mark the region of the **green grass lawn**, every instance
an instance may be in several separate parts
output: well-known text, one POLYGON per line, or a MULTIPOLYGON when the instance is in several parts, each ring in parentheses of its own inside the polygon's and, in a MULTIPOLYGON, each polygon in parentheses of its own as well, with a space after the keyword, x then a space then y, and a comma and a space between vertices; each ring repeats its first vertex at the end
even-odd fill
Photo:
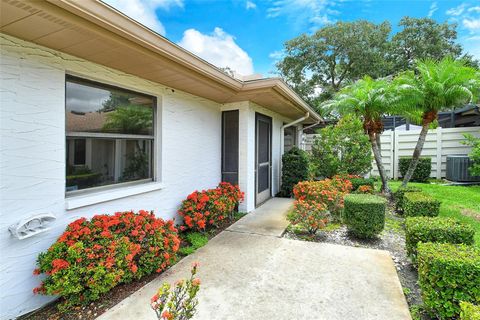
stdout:
MULTIPOLYGON (((410 183, 407 185, 419 187, 425 192, 441 201, 440 216, 455 218, 474 227, 476 231, 475 240, 475 244, 480 247, 480 186, 446 186, 439 184, 417 183, 410 183)), ((401 181, 390 181, 389 184, 393 191, 397 190, 401 183, 401 181)))

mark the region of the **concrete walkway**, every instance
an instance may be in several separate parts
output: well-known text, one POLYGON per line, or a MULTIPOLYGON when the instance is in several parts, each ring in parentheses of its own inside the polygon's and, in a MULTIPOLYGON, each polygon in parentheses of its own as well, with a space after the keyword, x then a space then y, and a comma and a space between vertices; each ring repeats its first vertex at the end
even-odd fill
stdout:
POLYGON ((375 320, 390 320, 411 319, 405 299, 390 254, 385 251, 292 240, 280 238, 284 228, 289 224, 283 218, 291 203, 289 199, 272 199, 254 212, 248 215, 214 238, 204 247, 184 259, 150 283, 99 317, 103 320, 134 319, 155 319, 155 315, 148 305, 151 298, 164 281, 172 283, 179 279, 188 277, 191 264, 197 260, 200 264, 199 273, 202 283, 198 297, 199 305, 195 319, 276 319, 375 320))

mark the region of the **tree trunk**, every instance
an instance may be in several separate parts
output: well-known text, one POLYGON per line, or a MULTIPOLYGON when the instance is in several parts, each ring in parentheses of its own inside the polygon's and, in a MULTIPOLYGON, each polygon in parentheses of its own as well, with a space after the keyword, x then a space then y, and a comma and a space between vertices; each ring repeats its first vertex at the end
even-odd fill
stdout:
POLYGON ((412 160, 406 173, 403 179, 402 186, 400 187, 406 187, 411 178, 412 177, 420 158, 429 128, 431 122, 427 121, 424 121, 416 146, 413 153, 412 160))
POLYGON ((381 191, 386 194, 390 199, 391 196, 391 192, 388 186, 388 179, 382 161, 381 151, 377 142, 381 139, 380 138, 377 134, 369 133, 369 137, 376 164, 382 181, 382 187, 381 191))

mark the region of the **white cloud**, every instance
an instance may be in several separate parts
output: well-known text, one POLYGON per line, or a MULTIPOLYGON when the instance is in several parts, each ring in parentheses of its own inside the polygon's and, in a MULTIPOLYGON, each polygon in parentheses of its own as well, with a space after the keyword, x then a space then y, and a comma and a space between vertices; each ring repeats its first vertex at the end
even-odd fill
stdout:
POLYGON ((450 9, 446 11, 446 14, 452 16, 458 16, 460 15, 465 11, 466 5, 465 3, 462 4, 456 7, 450 9))
POLYGON ((267 18, 275 18, 281 16, 285 16, 295 24, 299 29, 306 24, 311 26, 313 28, 326 24, 335 22, 335 18, 331 17, 340 13, 333 9, 335 2, 331 0, 278 0, 273 2, 273 6, 267 9, 267 18))
POLYGON ((462 22, 464 27, 471 31, 471 32, 480 31, 480 18, 478 19, 465 18, 462 22))
POLYGON ((475 12, 480 13, 480 6, 475 6, 477 7, 472 7, 468 9, 468 12, 475 12))
POLYGON ((434 13, 438 10, 438 7, 437 2, 432 2, 432 4, 431 5, 428 13, 428 17, 432 17, 434 13))
POLYGON ((256 9, 257 5, 252 1, 248 0, 246 2, 246 8, 247 10, 252 9, 256 9))
POLYGON ((135 20, 149 28, 165 36, 166 32, 164 26, 158 18, 155 12, 158 9, 168 10, 172 7, 183 7, 183 0, 103 0, 108 4, 135 20))
POLYGON ((234 37, 218 27, 216 27, 212 34, 203 34, 197 30, 193 29, 189 29, 184 32, 183 37, 178 44, 184 48, 195 54, 218 67, 228 67, 242 75, 250 75, 254 73, 253 63, 251 57, 241 48, 235 43, 234 37))
POLYGON ((278 51, 274 51, 269 54, 269 58, 271 59, 278 60, 282 59, 285 55, 284 51, 282 50, 276 50, 278 51))

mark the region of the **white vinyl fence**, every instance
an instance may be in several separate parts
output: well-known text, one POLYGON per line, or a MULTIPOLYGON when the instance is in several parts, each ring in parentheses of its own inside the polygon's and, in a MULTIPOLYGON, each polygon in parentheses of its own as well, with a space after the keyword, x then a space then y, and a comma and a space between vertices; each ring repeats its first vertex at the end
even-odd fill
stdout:
MULTIPOLYGON (((446 155, 467 155, 472 148, 463 144, 460 142, 465 141, 464 134, 469 133, 480 138, 480 127, 469 127, 467 128, 438 128, 434 130, 429 130, 422 153, 422 157, 430 157, 432 161, 431 177, 439 179, 445 177, 446 173, 446 155)), ((399 157, 411 157, 417 141, 420 131, 386 131, 381 136, 381 142, 382 160, 389 177, 395 179, 399 177, 398 162, 399 157)), ((309 134, 305 136, 304 145, 305 150, 310 151, 316 134, 309 134)), ((374 162, 372 164, 373 169, 371 175, 378 175, 378 171, 374 162)))

